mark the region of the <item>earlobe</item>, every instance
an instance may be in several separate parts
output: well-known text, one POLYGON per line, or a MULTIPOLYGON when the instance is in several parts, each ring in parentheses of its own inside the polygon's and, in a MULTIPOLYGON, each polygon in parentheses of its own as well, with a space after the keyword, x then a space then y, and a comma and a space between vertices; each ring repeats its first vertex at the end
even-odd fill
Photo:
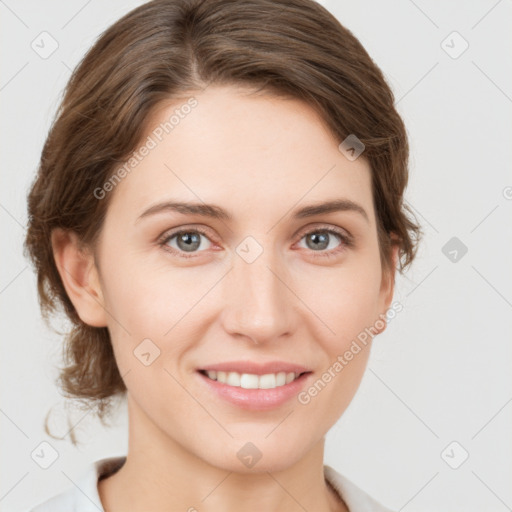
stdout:
POLYGON ((69 298, 73 304, 81 320, 88 325, 96 327, 107 327, 104 299, 97 269, 92 252, 86 250, 81 247, 76 233, 58 228, 53 230, 51 236, 54 259, 62 281, 69 298))

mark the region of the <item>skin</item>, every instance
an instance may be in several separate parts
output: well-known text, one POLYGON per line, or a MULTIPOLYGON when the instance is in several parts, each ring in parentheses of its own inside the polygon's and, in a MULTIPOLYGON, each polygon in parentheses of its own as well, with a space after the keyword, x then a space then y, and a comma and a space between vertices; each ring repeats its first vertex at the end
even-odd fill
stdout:
MULTIPOLYGON (((382 273, 372 198, 370 166, 363 156, 351 162, 338 149, 338 144, 314 109, 299 100, 275 97, 232 86, 210 87, 194 95, 199 104, 115 187, 96 252, 79 250, 75 234, 55 230, 52 241, 57 264, 67 291, 82 320, 92 326, 108 326, 116 359, 128 391, 129 443, 127 461, 119 471, 99 483, 99 493, 106 512, 153 510, 243 511, 342 511, 347 509, 326 484, 323 473, 324 436, 344 412, 356 393, 367 364, 371 342, 307 405, 300 404, 295 397, 282 406, 269 411, 247 411, 212 395, 195 371, 203 365, 232 360, 268 361, 277 359, 305 365, 312 370, 310 385, 345 352, 360 332, 369 327, 390 307, 395 278, 382 273), (168 211, 136 220, 147 207, 169 199, 213 203, 231 212, 233 220, 222 220, 168 211), (191 259, 172 253, 156 243, 159 236, 179 227, 207 229, 191 259), (298 206, 346 197, 364 207, 369 221, 355 211, 339 211, 296 220, 290 215, 298 206), (324 228, 338 228, 354 235, 354 246, 343 248, 344 242, 330 234, 328 249, 307 244, 307 234, 324 228), (263 253, 250 265, 236 253, 237 246, 250 234, 263 247, 263 253), (160 356, 148 367, 134 357, 133 350, 147 337, 160 349, 160 356), (263 456, 251 469, 242 464, 236 454, 248 440, 258 447, 263 456)), ((150 121, 152 130, 186 100, 162 105, 150 121)), ((175 237, 166 245, 187 256, 175 237)))

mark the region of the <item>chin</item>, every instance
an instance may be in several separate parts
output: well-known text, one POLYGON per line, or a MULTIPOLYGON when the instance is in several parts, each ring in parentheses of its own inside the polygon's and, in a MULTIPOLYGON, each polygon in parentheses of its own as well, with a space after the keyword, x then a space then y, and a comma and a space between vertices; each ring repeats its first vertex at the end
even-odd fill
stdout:
POLYGON ((284 471, 304 457, 307 447, 292 440, 288 437, 278 436, 276 432, 275 440, 265 439, 271 429, 266 428, 265 433, 260 436, 249 435, 236 439, 232 439, 224 445, 216 443, 216 453, 208 453, 208 457, 204 457, 206 450, 202 453, 202 457, 207 463, 224 470, 242 474, 253 474, 284 471), (289 442, 284 444, 285 439, 289 442))

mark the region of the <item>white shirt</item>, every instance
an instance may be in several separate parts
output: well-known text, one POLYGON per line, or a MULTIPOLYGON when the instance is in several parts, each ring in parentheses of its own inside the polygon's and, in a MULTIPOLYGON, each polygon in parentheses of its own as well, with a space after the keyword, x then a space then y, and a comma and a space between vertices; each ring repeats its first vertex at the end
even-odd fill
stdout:
MULTIPOLYGON (((98 481, 101 476, 106 476, 116 472, 124 463, 127 457, 122 456, 101 459, 91 464, 76 482, 76 485, 61 493, 46 500, 27 512, 104 512, 98 491, 98 481)), ((324 465, 324 474, 327 481, 336 491, 346 504, 350 512, 392 512, 383 506, 345 477, 328 465, 324 465)))

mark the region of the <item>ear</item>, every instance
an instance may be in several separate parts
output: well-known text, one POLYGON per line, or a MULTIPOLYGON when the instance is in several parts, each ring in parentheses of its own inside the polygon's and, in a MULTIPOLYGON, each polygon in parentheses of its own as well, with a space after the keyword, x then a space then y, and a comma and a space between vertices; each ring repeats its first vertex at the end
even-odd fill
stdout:
POLYGON ((387 328, 386 312, 389 308, 394 294, 396 269, 398 261, 398 257, 399 247, 398 243, 394 243, 396 238, 392 237, 392 246, 391 250, 392 262, 392 267, 389 272, 384 272, 382 276, 380 292, 380 299, 381 309, 379 318, 383 319, 385 324, 383 328, 378 332, 382 332, 387 328))
POLYGON ((66 291, 80 318, 85 323, 94 327, 107 327, 105 304, 98 273, 93 254, 80 245, 78 237, 74 232, 57 228, 52 231, 51 237, 53 253, 57 268, 66 291))

